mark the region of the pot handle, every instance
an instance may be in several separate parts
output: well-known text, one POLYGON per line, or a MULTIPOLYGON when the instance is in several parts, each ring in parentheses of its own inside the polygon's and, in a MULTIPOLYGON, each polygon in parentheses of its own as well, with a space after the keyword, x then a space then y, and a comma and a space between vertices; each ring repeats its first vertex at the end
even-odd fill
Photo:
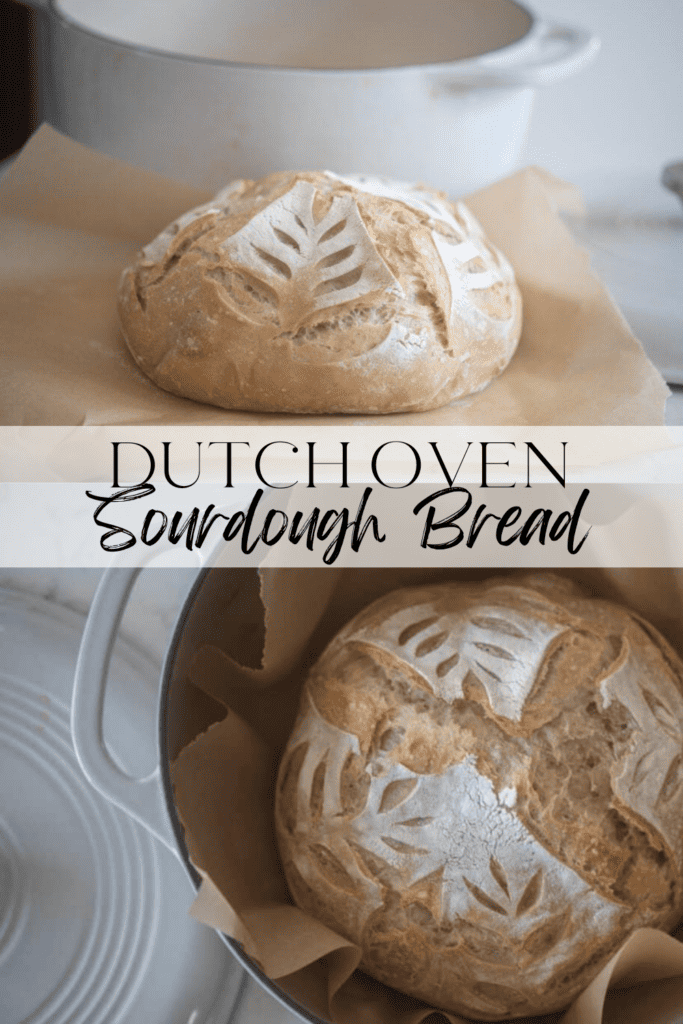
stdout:
POLYGON ((118 627, 140 568, 119 568, 109 567, 103 574, 92 602, 84 630, 77 661, 71 711, 71 728, 74 747, 80 765, 87 779, 100 794, 142 825, 176 855, 181 856, 165 804, 159 764, 151 774, 143 778, 131 777, 116 764, 108 750, 103 732, 103 709, 110 662, 118 627))
POLYGON ((457 92, 479 88, 537 87, 551 84, 579 71, 596 57, 600 49, 600 39, 585 29, 548 22, 541 22, 535 29, 523 54, 511 58, 497 58, 495 54, 485 63, 463 62, 461 66, 451 69, 439 79, 439 84, 446 90, 457 92))

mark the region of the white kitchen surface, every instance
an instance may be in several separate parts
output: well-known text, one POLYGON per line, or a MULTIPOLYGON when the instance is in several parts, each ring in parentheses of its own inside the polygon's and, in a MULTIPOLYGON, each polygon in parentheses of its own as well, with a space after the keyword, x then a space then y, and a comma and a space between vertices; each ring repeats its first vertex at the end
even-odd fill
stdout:
MULTIPOLYGON (((30 746, 28 767, 12 770, 11 795, 21 780, 21 823, 4 821, 11 811, 7 794, 0 809, 0 1021, 4 1024, 22 1024, 35 1018, 9 1014, 9 998, 18 1006, 28 980, 22 983, 22 964, 32 971, 30 992, 44 989, 58 1024, 189 1024, 292 1024, 297 1020, 242 970, 215 934, 192 920, 187 913, 194 893, 182 866, 165 848, 96 794, 82 776, 70 747, 68 712, 72 677, 83 621, 101 574, 100 570, 0 570, 0 706, 0 767, 16 748, 14 728, 35 728, 43 734, 30 746), (57 869, 61 873, 59 890, 50 890, 52 911, 61 916, 59 943, 28 897, 36 863, 44 863, 39 879, 43 888, 57 869), (57 1004, 67 988, 65 970, 55 950, 71 938, 87 946, 88 955, 74 956, 80 980, 64 1003, 64 1017, 57 1004), (75 900, 97 900, 100 926, 89 926, 83 938, 73 906, 75 900), (35 773, 57 788, 47 800, 26 782, 35 773), (79 994, 79 984, 92 995, 92 1016, 79 994), (111 926, 113 919, 124 940, 112 945, 111 926), (137 957, 125 956, 120 950, 136 940, 137 957), (120 870, 111 873, 110 844, 122 853, 112 861, 120 870), (76 878, 93 875, 93 885, 77 887, 76 878), (51 820, 46 845, 40 838, 51 820), (121 889, 129 895, 121 906, 121 889), (99 960, 108 956, 106 972, 99 960), (94 842, 101 832, 103 844, 94 842)), ((132 644, 114 700, 108 699, 104 728, 117 755, 135 775, 151 770, 154 759, 158 673, 177 613, 194 577, 194 570, 155 569, 141 574, 125 616, 121 632, 132 644)))
POLYGON ((681 55, 683 48, 683 4, 678 0, 530 0, 529 6, 545 19, 586 27, 599 36, 603 44, 596 60, 579 74, 538 92, 527 149, 527 158, 572 181, 585 171, 603 171, 606 176, 615 171, 655 171, 666 163, 683 159, 683 70, 681 55))
POLYGON ((683 250, 683 203, 671 192, 662 187, 657 168, 649 172, 616 170, 608 178, 599 170, 576 172, 574 180, 585 197, 585 214, 564 217, 576 240, 590 252, 592 268, 607 286, 636 337, 640 339, 647 353, 670 385, 678 385, 667 405, 667 423, 680 426, 683 422, 683 250))
MULTIPOLYGON (((184 1024, 216 1024, 226 1022, 241 998, 243 973, 218 937, 188 916, 193 890, 179 861, 140 826, 94 791, 83 775, 72 747, 69 715, 72 681, 84 618, 60 604, 17 589, 0 590, 0 1020, 5 1024, 184 1024)), ((114 650, 103 725, 115 760, 136 776, 147 774, 154 760, 158 662, 136 646, 119 640, 114 650)))
MULTIPOLYGON (((683 2, 674 0, 531 0, 530 5, 543 19, 586 27, 601 38, 601 50, 594 62, 575 76, 538 91, 525 153, 526 162, 538 164, 581 188, 586 202, 586 217, 570 221, 572 230, 592 254, 593 265, 612 292, 633 331, 668 381, 683 384, 683 205, 675 195, 662 187, 660 179, 663 166, 683 159, 683 2)), ((683 396, 679 390, 669 402, 667 420, 671 424, 683 424, 683 396)))

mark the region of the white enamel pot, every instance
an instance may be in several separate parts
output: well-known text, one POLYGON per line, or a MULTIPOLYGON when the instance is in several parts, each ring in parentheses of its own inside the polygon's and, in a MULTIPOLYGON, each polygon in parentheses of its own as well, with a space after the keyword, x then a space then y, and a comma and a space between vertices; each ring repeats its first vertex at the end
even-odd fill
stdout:
POLYGON ((599 41, 584 29, 543 22, 514 0, 393 0, 280 0, 252 0, 248 5, 234 0, 170 0, 162 6, 154 0, 24 0, 39 11, 39 76, 41 116, 72 138, 129 162, 213 190, 235 177, 258 177, 276 170, 310 168, 373 173, 426 182, 458 194, 481 187, 513 170, 520 162, 535 91, 579 70, 597 54, 599 41))
MULTIPOLYGON (((182 862, 196 890, 200 880, 189 859, 182 828, 175 806, 169 766, 174 757, 193 736, 193 727, 188 710, 187 690, 188 668, 198 647, 206 643, 219 643, 225 632, 225 617, 237 611, 258 592, 257 570, 201 569, 195 578, 177 618, 162 670, 158 701, 158 761, 154 772, 143 778, 134 778, 122 770, 110 755, 103 731, 103 714, 110 662, 120 623, 140 569, 110 568, 104 572, 92 603, 81 641, 72 698, 71 725, 74 748, 81 767, 90 784, 105 798, 142 825, 182 862)), ((302 1020, 320 1024, 327 1024, 291 998, 282 988, 265 976, 234 940, 221 934, 223 940, 243 967, 283 1005, 302 1020)), ((202 715, 201 696, 196 690, 194 696, 194 714, 202 715)))

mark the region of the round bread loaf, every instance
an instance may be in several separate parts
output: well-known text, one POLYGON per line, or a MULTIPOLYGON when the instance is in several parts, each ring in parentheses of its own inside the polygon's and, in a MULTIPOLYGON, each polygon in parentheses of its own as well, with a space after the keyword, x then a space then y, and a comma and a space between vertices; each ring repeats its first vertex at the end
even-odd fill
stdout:
POLYGON ((141 369, 161 387, 175 394, 230 409, 308 413, 382 413, 431 409, 482 389, 505 368, 514 353, 521 331, 521 300, 509 262, 485 239, 477 222, 462 203, 451 204, 442 194, 373 177, 343 178, 327 173, 276 173, 260 181, 235 181, 208 203, 180 217, 142 251, 136 264, 124 271, 119 292, 119 314, 126 343, 141 369))
POLYGON ((560 1010, 584 989, 628 935, 639 926, 671 928, 683 914, 683 664, 664 639, 639 616, 609 601, 585 598, 571 583, 554 576, 527 576, 470 585, 456 583, 395 591, 371 605, 337 634, 312 671, 303 692, 299 717, 282 759, 276 795, 276 826, 282 862, 297 905, 361 947, 363 969, 383 982, 432 1005, 478 1019, 495 1020, 560 1010))

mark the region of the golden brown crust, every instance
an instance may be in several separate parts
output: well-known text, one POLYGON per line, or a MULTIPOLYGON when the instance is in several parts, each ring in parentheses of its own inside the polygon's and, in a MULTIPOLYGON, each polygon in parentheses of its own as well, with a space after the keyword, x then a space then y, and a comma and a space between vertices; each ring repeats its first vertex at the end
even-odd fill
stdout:
POLYGON ((276 799, 276 825, 284 867, 297 903, 362 947, 364 968, 380 980, 432 1004, 482 1020, 556 1011, 575 998, 636 926, 671 927, 683 913, 683 769, 683 665, 661 635, 628 610, 610 602, 586 598, 578 589, 551 575, 401 589, 375 602, 349 623, 330 644, 306 681, 298 722, 283 758, 276 799))
POLYGON ((418 411, 433 408, 482 389, 505 368, 515 350, 521 330, 521 299, 509 263, 484 237, 476 221, 462 204, 453 205, 439 193, 363 179, 359 185, 323 172, 286 172, 256 182, 236 181, 206 205, 183 216, 142 251, 136 264, 123 272, 119 295, 119 315, 125 339, 140 368, 161 387, 176 394, 231 409, 317 413, 418 411))

